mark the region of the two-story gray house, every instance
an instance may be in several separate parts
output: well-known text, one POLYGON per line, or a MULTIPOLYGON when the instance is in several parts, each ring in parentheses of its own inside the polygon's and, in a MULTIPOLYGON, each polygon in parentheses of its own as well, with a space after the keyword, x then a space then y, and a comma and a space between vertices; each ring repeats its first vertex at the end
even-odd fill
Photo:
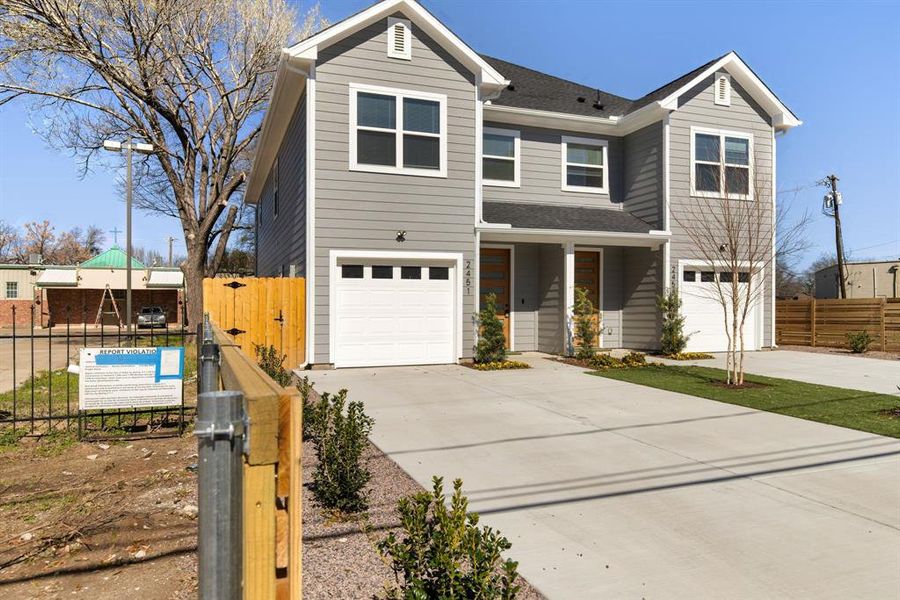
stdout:
MULTIPOLYGON (((576 286, 586 287, 598 310, 601 347, 652 348, 659 344, 660 318, 654 298, 671 284, 681 287, 692 350, 725 350, 726 339, 721 307, 702 291, 721 275, 697 254, 677 218, 695 195, 748 194, 747 182, 765 180, 765 191, 774 201, 776 136, 801 123, 734 52, 719 57, 635 101, 477 53, 414 0, 385 0, 283 51, 245 197, 257 206, 257 256, 259 276, 305 276, 307 285, 308 362, 342 367, 456 362, 472 355, 479 301, 490 291, 497 296, 511 350, 565 353, 572 348, 571 314, 576 286)), ((765 289, 748 320, 746 346, 752 350, 774 344, 772 266, 740 277, 765 289)))

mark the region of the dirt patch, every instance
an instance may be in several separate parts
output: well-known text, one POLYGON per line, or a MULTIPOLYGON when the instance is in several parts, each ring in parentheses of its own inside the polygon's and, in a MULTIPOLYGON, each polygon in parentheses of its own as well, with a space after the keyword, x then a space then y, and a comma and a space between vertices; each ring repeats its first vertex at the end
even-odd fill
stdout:
POLYGON ((886 417, 900 419, 900 407, 896 407, 894 408, 888 409, 880 411, 879 414, 886 417))
MULTIPOLYGON (((382 596, 386 587, 394 584, 394 573, 375 549, 375 544, 392 532, 399 533, 399 516, 396 508, 399 498, 422 491, 421 487, 394 462, 370 444, 365 453, 365 459, 372 474, 369 486, 369 510, 366 516, 359 516, 346 520, 339 520, 325 513, 316 505, 308 486, 304 486, 303 520, 304 524, 303 558, 304 598, 308 600, 320 600, 340 598, 371 598, 376 595, 382 596)), ((312 444, 304 443, 304 482, 310 482, 317 461, 312 444)), ((544 597, 526 582, 521 581, 522 589, 518 597, 523 600, 537 600, 544 597)), ((509 555, 515 560, 515 545, 509 555)), ((501 532, 510 535, 514 532, 501 532)))
POLYGON ((77 443, 60 435, 50 440, 23 438, 14 448, 0 454, 0 573, 0 597, 59 599, 85 597, 102 600, 132 596, 146 598, 192 598, 196 596, 196 474, 187 468, 196 462, 196 441, 190 434, 181 437, 121 442, 77 443))
POLYGON ((871 350, 865 353, 856 354, 845 348, 829 347, 823 347, 819 346, 815 347, 805 346, 779 345, 778 350, 785 350, 826 354, 833 354, 861 358, 871 358, 885 360, 900 360, 900 352, 884 352, 876 350, 871 350))

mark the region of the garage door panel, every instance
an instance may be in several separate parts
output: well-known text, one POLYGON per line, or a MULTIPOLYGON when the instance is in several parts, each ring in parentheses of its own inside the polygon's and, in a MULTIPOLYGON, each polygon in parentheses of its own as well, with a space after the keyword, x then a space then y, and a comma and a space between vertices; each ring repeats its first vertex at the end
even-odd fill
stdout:
MULTIPOLYGON (((728 339, 725 328, 731 326, 732 320, 729 316, 726 327, 725 313, 719 297, 715 282, 682 281, 680 292, 682 300, 682 313, 685 319, 684 331, 689 337, 687 351, 696 352, 721 352, 728 350, 728 339)), ((758 349, 760 345, 758 332, 759 316, 758 306, 753 306, 748 314, 744 325, 745 345, 747 349, 758 349)), ((742 285, 739 294, 746 299, 746 285, 742 285)), ((725 288, 726 294, 731 291, 725 288)), ((731 286, 729 282, 723 286, 731 286)))
POLYGON ((337 367, 448 363, 455 361, 455 324, 456 316, 454 267, 450 264, 416 260, 393 263, 393 278, 372 278, 372 265, 387 265, 392 261, 378 260, 354 259, 351 264, 364 264, 363 278, 342 279, 340 266, 336 271, 333 304, 335 310, 334 349, 333 361, 337 367), (421 266, 421 279, 404 279, 400 278, 401 266, 421 266), (428 268, 433 265, 450 268, 449 279, 430 279, 428 268))

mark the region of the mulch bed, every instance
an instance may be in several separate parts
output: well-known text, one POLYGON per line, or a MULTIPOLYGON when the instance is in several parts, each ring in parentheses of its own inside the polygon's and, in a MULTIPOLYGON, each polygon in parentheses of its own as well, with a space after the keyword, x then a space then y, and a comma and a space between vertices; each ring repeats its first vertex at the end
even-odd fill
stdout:
MULTIPOLYGON (((364 456, 372 476, 368 488, 369 508, 367 515, 341 519, 323 512, 316 503, 307 484, 303 492, 303 578, 304 598, 308 600, 347 598, 358 599, 383 597, 386 587, 395 585, 394 573, 376 550, 375 545, 392 531, 399 534, 399 516, 396 508, 399 498, 423 491, 421 487, 392 460, 370 443, 364 456)), ((312 444, 305 441, 303 451, 304 482, 310 482, 317 460, 312 444)), ((521 580, 522 592, 516 597, 524 600, 537 600, 545 598, 526 582, 521 580)), ((509 555, 515 559, 515 546, 509 555)))
POLYGON ((872 358, 886 360, 900 360, 900 352, 884 352, 877 350, 869 350, 868 352, 859 354, 852 352, 844 348, 815 346, 817 347, 805 346, 779 345, 778 350, 785 350, 829 354, 835 354, 843 356, 847 356, 863 358, 872 358))

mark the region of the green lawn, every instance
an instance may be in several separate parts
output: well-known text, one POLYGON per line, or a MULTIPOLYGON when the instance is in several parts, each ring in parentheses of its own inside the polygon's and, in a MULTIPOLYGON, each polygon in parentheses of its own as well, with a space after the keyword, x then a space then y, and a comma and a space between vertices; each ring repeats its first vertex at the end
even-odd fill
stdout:
POLYGON ((612 369, 594 372, 595 375, 714 400, 893 437, 900 438, 900 418, 883 414, 886 410, 900 408, 900 397, 883 394, 812 384, 790 380, 751 375, 745 375, 745 381, 763 386, 738 389, 729 389, 719 385, 724 379, 725 371, 708 367, 655 365, 636 368, 612 369))

